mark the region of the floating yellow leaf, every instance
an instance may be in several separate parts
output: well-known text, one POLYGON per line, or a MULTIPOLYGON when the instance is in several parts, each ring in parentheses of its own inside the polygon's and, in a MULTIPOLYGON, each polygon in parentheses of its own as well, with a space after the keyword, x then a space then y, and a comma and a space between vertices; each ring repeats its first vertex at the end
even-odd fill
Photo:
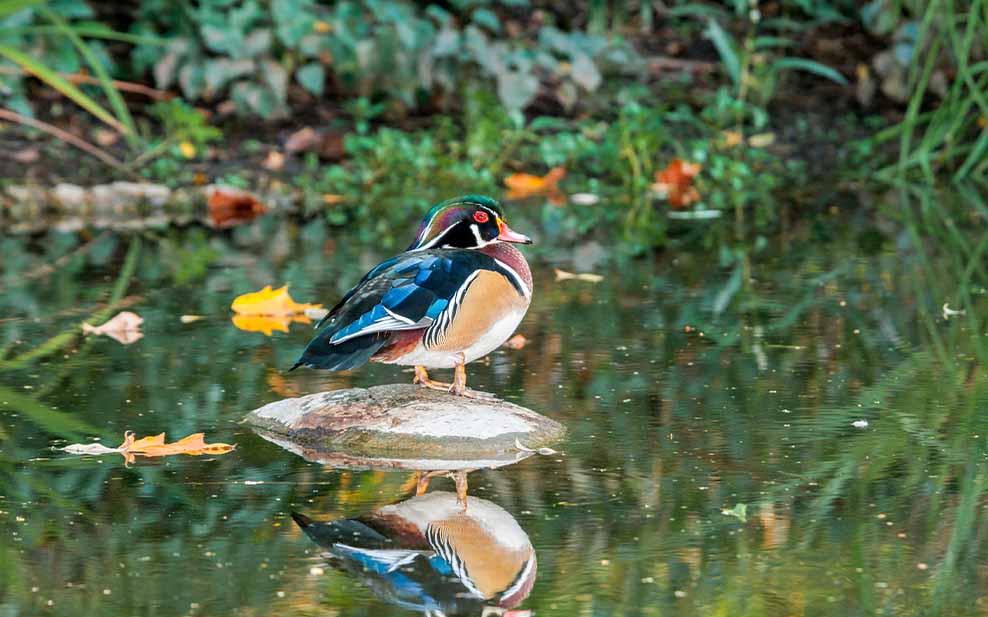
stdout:
POLYGON ((273 316, 237 314, 232 317, 233 324, 240 330, 251 332, 258 332, 262 333, 266 336, 271 336, 273 331, 288 332, 290 323, 299 323, 308 324, 312 323, 311 318, 305 314, 273 316))
POLYGON ((307 304, 295 302, 289 294, 287 285, 277 289, 272 289, 270 285, 259 291, 241 295, 234 300, 231 306, 232 310, 241 315, 266 316, 290 316, 303 314, 308 309, 322 309, 322 304, 307 304))

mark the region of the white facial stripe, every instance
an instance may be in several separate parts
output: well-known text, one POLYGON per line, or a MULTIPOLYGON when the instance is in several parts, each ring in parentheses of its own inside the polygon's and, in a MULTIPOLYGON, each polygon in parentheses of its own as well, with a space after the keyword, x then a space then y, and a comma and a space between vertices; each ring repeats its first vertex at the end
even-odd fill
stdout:
MULTIPOLYGON (((440 242, 449 231, 457 225, 451 225, 434 238, 425 244, 409 252, 430 249, 440 245, 440 242)), ((471 228, 477 241, 477 248, 481 248, 500 241, 495 239, 488 241, 483 240, 476 225, 471 224, 471 228)), ((439 214, 437 212, 429 221, 421 237, 428 237, 434 223, 439 214)), ((487 212, 497 220, 499 216, 496 212, 486 206, 478 204, 468 204, 474 206, 480 210, 487 212)), ((450 246, 444 246, 441 248, 454 248, 450 246)))
POLYGON ((485 243, 479 232, 479 227, 475 224, 471 224, 470 228, 476 240, 478 246, 484 246, 485 243))
POLYGON ((415 249, 413 251, 423 250, 435 247, 444 237, 455 225, 444 230, 437 236, 422 246, 415 249))

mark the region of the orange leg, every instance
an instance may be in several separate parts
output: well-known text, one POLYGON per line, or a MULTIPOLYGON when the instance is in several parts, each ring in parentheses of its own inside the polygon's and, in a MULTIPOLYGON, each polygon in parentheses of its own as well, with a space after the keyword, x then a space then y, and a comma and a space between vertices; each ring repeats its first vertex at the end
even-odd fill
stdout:
POLYGON ((426 368, 423 366, 416 365, 414 368, 415 374, 413 381, 414 384, 418 384, 426 388, 444 391, 450 391, 454 385, 448 383, 436 381, 429 378, 426 368))
POLYGON ((453 394, 470 398, 485 400, 495 400, 498 398, 491 394, 467 388, 466 382, 465 357, 460 353, 460 363, 456 364, 454 371, 454 380, 449 390, 453 394))
POLYGON ((419 475, 415 495, 418 496, 422 495, 427 491, 431 478, 439 476, 447 475, 451 472, 444 470, 440 471, 420 472, 419 475))
POLYGON ((455 472, 454 477, 456 486, 457 498, 458 503, 462 506, 463 510, 466 511, 468 506, 467 489, 468 485, 467 480, 467 473, 471 470, 463 470, 455 472))

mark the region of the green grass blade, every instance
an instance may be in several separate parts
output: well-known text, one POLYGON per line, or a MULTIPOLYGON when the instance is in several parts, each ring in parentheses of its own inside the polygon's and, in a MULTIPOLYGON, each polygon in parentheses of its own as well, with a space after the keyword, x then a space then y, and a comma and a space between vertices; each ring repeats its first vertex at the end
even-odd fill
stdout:
POLYGON ((709 38, 714 45, 732 81, 736 86, 740 86, 741 74, 741 64, 739 56, 735 46, 730 36, 720 25, 717 21, 710 19, 705 34, 708 39, 709 38))
POLYGON ((26 8, 42 3, 45 0, 0 0, 0 18, 3 18, 18 12, 26 8))
POLYGON ((70 40, 89 65, 100 84, 113 110, 116 117, 127 129, 127 135, 132 144, 136 137, 136 132, 133 119, 120 93, 114 86, 111 78, 91 47, 85 42, 63 17, 46 7, 41 7, 41 11, 45 18, 52 22, 59 31, 70 40))
POLYGON ((75 102, 81 107, 123 134, 129 134, 129 129, 118 121, 112 114, 70 82, 55 72, 19 50, 5 45, 0 45, 0 55, 8 59, 75 102))
MULTIPOLYGON (((147 35, 139 35, 112 30, 101 24, 86 22, 73 22, 71 27, 80 37, 117 41, 138 45, 165 46, 169 44, 169 39, 147 35)), ((49 25, 33 25, 15 28, 5 28, 0 31, 6 34, 57 34, 61 32, 59 28, 49 25)))
POLYGON ((786 57, 775 61, 772 67, 777 70, 800 70, 808 72, 830 80, 842 85, 847 85, 848 82, 844 76, 834 69, 818 62, 803 58, 786 57))
POLYGON ((99 435, 100 431, 88 423, 71 414, 48 407, 32 397, 2 386, 0 386, 0 401, 6 402, 5 409, 14 409, 41 428, 47 432, 68 439, 77 440, 86 435, 99 435))

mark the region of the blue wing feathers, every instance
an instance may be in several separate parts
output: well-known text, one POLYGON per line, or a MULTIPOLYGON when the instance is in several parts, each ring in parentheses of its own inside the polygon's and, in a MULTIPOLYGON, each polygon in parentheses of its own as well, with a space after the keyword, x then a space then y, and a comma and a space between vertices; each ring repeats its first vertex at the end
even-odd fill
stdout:
POLYGON ((300 358, 292 368, 302 365, 332 370, 346 370, 360 366, 391 341, 394 331, 425 328, 443 312, 449 301, 477 269, 500 271, 500 266, 494 259, 478 251, 453 249, 438 249, 403 254, 384 261, 369 272, 347 293, 319 325, 324 326, 306 348, 300 358))

